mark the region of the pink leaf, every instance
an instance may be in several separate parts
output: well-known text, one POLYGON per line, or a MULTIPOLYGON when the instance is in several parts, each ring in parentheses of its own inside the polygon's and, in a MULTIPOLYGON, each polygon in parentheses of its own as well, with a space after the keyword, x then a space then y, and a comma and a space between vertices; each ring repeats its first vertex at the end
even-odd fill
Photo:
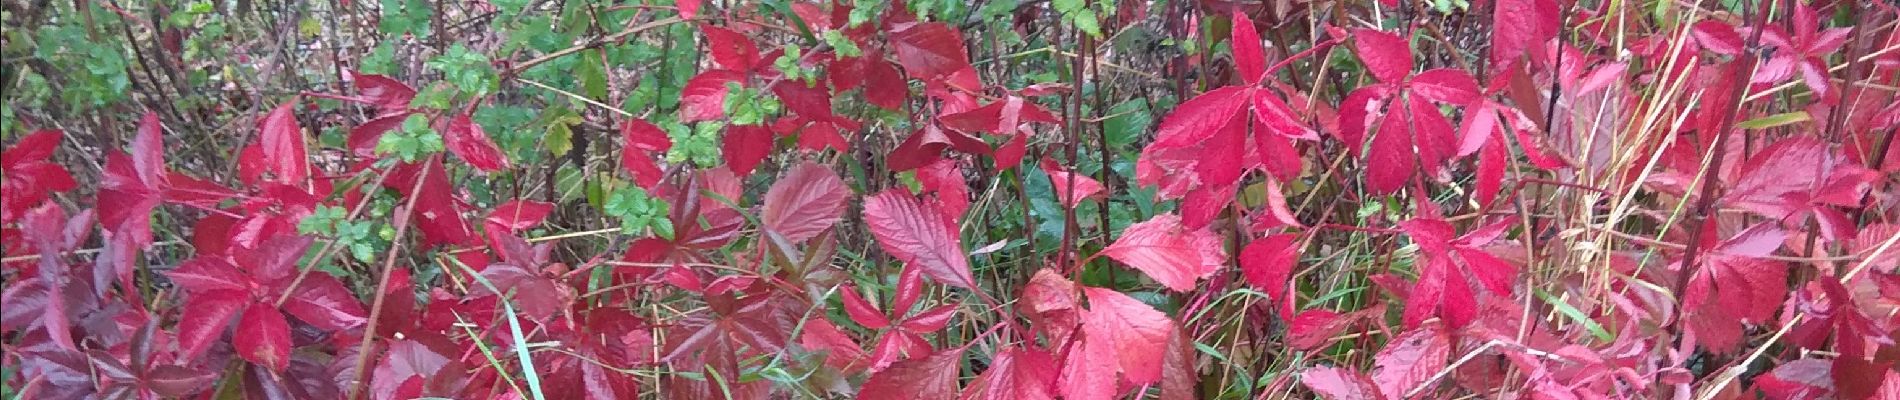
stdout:
POLYGON ((1044 172, 1049 178, 1058 201, 1069 208, 1077 207, 1083 199, 1092 198, 1102 193, 1104 189, 1103 185, 1096 180, 1087 176, 1071 172, 1054 162, 1053 158, 1044 158, 1041 167, 1044 172))
POLYGON ((1394 338, 1374 357, 1375 368, 1371 375, 1382 393, 1392 396, 1407 396, 1447 365, 1451 346, 1450 339, 1447 334, 1439 325, 1430 324, 1405 332, 1394 338))
POLYGON ((841 178, 829 168, 813 162, 804 162, 794 167, 771 186, 764 198, 761 222, 764 228, 793 243, 800 243, 818 234, 841 220, 847 198, 850 192, 841 178))
POLYGON ((966 258, 960 244, 959 233, 953 220, 936 207, 926 205, 916 197, 895 188, 865 199, 863 217, 882 249, 907 264, 914 264, 925 274, 947 285, 971 289, 976 287, 966 258))
POLYGON ((900 399, 905 400, 954 400, 957 392, 957 379, 964 350, 957 348, 944 350, 931 355, 898 362, 872 375, 859 392, 858 400, 900 399))
POLYGON ((799 340, 800 346, 807 349, 826 352, 826 365, 843 371, 852 372, 862 369, 869 365, 868 356, 862 349, 859 344, 827 319, 822 317, 815 317, 807 321, 799 340))
MULTIPOLYGON (((1252 98, 1252 103, 1255 121, 1271 132, 1285 138, 1293 138, 1313 140, 1317 140, 1318 136, 1300 120, 1286 102, 1272 91, 1262 89, 1253 91, 1252 98)), ((1257 134, 1256 138, 1264 137, 1257 134)))
POLYGON ((1088 287, 1083 289, 1090 306, 1083 319, 1084 351, 1100 354, 1111 355, 1125 378, 1133 384, 1149 384, 1159 382, 1162 377, 1163 361, 1171 335, 1177 330, 1173 322, 1164 314, 1150 306, 1124 294, 1109 289, 1088 287))
POLYGON ((961 400, 1055 400, 1054 384, 1058 373, 1054 360, 1048 353, 1031 349, 1011 347, 998 351, 989 366, 963 393, 961 400))
POLYGON ((1204 228, 1191 230, 1182 225, 1180 217, 1171 214, 1161 214, 1147 221, 1130 225, 1114 243, 1101 251, 1098 255, 1108 257, 1141 271, 1170 289, 1184 292, 1192 289, 1196 281, 1213 273, 1221 268, 1226 259, 1219 237, 1204 228))
POLYGON ((1333 400, 1380 400, 1386 398, 1381 396, 1378 387, 1364 375, 1342 368, 1326 366, 1319 366, 1308 369, 1300 374, 1301 383, 1323 398, 1333 400))

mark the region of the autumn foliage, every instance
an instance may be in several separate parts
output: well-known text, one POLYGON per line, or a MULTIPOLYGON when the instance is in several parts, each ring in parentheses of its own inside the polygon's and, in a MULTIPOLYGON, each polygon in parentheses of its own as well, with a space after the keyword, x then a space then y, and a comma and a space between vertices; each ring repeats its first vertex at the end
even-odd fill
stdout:
POLYGON ((6 99, 0 232, 4 252, 4 395, 8 398, 575 399, 579 398, 1162 399, 1328 398, 1747 399, 1900 399, 1900 146, 1899 9, 1883 2, 1486 0, 1283 2, 1172 1, 633 1, 322 2, 255 7, 168 1, 7 5, 9 34, 4 78, 20 92, 6 99))

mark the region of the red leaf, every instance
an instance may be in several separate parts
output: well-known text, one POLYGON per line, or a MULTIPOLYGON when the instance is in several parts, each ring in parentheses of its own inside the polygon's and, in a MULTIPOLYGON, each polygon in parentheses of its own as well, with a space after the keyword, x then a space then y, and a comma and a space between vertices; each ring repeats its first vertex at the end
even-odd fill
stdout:
POLYGON ((280 105, 264 117, 260 123, 261 147, 265 170, 275 175, 275 182, 298 185, 302 185, 310 174, 304 134, 294 114, 297 101, 291 101, 280 105))
POLYGON ((391 271, 390 278, 386 285, 381 288, 379 296, 384 296, 386 302, 378 315, 370 316, 378 320, 376 336, 385 338, 392 337, 395 333, 408 331, 421 323, 416 314, 416 302, 413 281, 409 272, 405 269, 396 269, 391 271))
POLYGON ((1333 337, 1343 331, 1354 318, 1350 315, 1346 316, 1327 310, 1305 310, 1293 315, 1288 321, 1288 329, 1287 336, 1289 344, 1296 349, 1309 350, 1316 350, 1330 343, 1333 337))
POLYGON ((1338 110, 1338 139, 1343 143, 1350 154, 1356 157, 1362 155, 1367 132, 1390 89, 1385 86, 1365 86, 1353 91, 1344 98, 1338 110))
POLYGON ((1196 281, 1213 273, 1221 268, 1226 259, 1220 237, 1205 229, 1189 229, 1182 225, 1179 217, 1172 214, 1161 214, 1147 221, 1130 225, 1114 243, 1097 254, 1109 257, 1143 272, 1160 283, 1172 290, 1184 292, 1192 289, 1196 281))
POLYGON ((1265 75, 1265 56, 1257 30, 1252 20, 1237 7, 1232 19, 1231 43, 1233 56, 1235 60, 1235 68, 1245 83, 1249 86, 1257 85, 1265 75))
POLYGON ((900 64, 911 77, 926 80, 933 80, 946 77, 962 69, 971 67, 962 36, 956 29, 945 23, 939 22, 915 23, 890 35, 890 40, 900 64))
POLYGON ((161 193, 159 188, 148 186, 138 179, 132 165, 134 159, 122 153, 114 153, 107 156, 104 181, 98 192, 96 208, 99 212, 99 220, 107 231, 117 237, 121 237, 138 247, 144 247, 152 242, 150 214, 160 202, 161 193))
POLYGON ((1380 400, 1386 397, 1381 396, 1378 387, 1364 375, 1342 368, 1326 366, 1318 366, 1303 371, 1300 375, 1301 383, 1323 398, 1334 400, 1380 400))
POLYGON ((944 350, 926 357, 920 357, 898 362, 872 375, 859 392, 858 400, 892 399, 913 400, 948 400, 955 399, 960 362, 964 352, 963 348, 944 350))
POLYGON ((957 131, 941 129, 937 124, 928 124, 913 133, 887 155, 887 167, 893 171, 907 171, 931 164, 941 158, 941 151, 947 148, 970 154, 987 155, 991 150, 988 144, 981 140, 957 131))
POLYGON ((356 73, 352 76, 354 85, 361 97, 370 101, 377 109, 379 116, 406 115, 409 106, 417 92, 410 86, 382 75, 356 73))
POLYGON ((0 224, 14 221, 49 197, 54 192, 61 192, 74 189, 77 184, 65 168, 47 161, 57 149, 64 135, 59 130, 41 130, 24 137, 0 154, 0 173, 7 178, 0 181, 0 190, 8 194, 0 197, 0 224))
POLYGON ((248 293, 235 291, 217 291, 193 295, 183 312, 178 325, 178 332, 179 359, 193 361, 223 334, 233 316, 252 302, 248 293))
MULTIPOLYGON (((897 68, 880 57, 874 57, 867 53, 864 63, 863 77, 864 95, 866 101, 877 107, 893 111, 902 109, 910 94, 910 89, 908 83, 898 72, 897 68)), ((841 86, 838 90, 844 90, 841 86)))
POLYGON ((677 3, 677 7, 680 17, 684 19, 691 19, 696 17, 698 9, 701 7, 703 0, 684 0, 677 3))
POLYGON ((1240 260, 1242 274, 1248 283, 1262 290, 1269 295, 1271 299, 1290 304, 1293 300, 1287 293, 1293 268, 1297 265, 1299 249, 1295 245, 1297 234, 1280 234, 1261 238, 1250 243, 1241 251, 1240 260))
POLYGON ((915 176, 922 190, 920 194, 933 196, 931 203, 940 206, 945 215, 953 218, 960 218, 968 209, 970 205, 969 187, 964 177, 960 163, 956 159, 941 158, 914 171, 915 176))
POLYGON ((754 125, 739 125, 727 127, 721 146, 722 154, 728 162, 728 166, 733 172, 742 176, 750 174, 756 166, 765 160, 771 153, 774 147, 774 135, 767 127, 754 125))
POLYGON ((389 131, 399 129, 405 121, 411 114, 406 111, 369 120, 351 129, 347 142, 348 146, 355 155, 366 157, 373 157, 375 153, 374 149, 379 143, 382 136, 389 131))
POLYGON ((802 347, 813 350, 827 352, 826 365, 848 372, 854 372, 869 365, 868 356, 862 349, 859 344, 825 318, 818 316, 808 320, 801 334, 799 342, 802 347))
POLYGON ((1374 357, 1375 368, 1371 375, 1382 393, 1392 396, 1407 396, 1447 365, 1451 346, 1449 335, 1439 325, 1430 324, 1405 332, 1394 338, 1374 357))
POLYGON ((1037 271, 1023 288, 1018 301, 1017 309, 1043 330, 1051 332, 1055 342, 1065 342, 1069 332, 1080 324, 1080 314, 1082 310, 1076 300, 1077 288, 1075 284, 1054 271, 1046 268, 1037 271))
POLYGON ((207 210, 215 210, 220 202, 239 196, 236 192, 212 182, 189 176, 175 171, 170 171, 164 180, 167 184, 161 197, 170 202, 185 204, 207 210))
POLYGON ((1818 399, 1830 397, 1834 389, 1830 377, 1831 364, 1827 361, 1818 359, 1802 359, 1784 363, 1758 378, 1755 385, 1770 399, 1818 399))
POLYGON ((184 262, 175 269, 166 271, 165 275, 178 287, 195 294, 207 294, 217 291, 230 291, 249 292, 254 284, 251 278, 221 257, 212 257, 200 256, 184 262))
POLYGON ((1395 110, 1386 114, 1379 130, 1373 138, 1367 166, 1367 187, 1373 194, 1390 194, 1402 188, 1414 172, 1414 154, 1409 126, 1403 113, 1395 110))
POLYGON ((708 70, 690 79, 682 90, 679 119, 682 124, 723 118, 725 98, 729 90, 727 83, 744 83, 746 77, 740 72, 725 70, 708 70))
POLYGON ((1466 105, 1474 103, 1482 99, 1476 80, 1468 73, 1461 70, 1446 68, 1427 70, 1413 78, 1410 87, 1413 93, 1434 101, 1459 105, 1466 105))
POLYGON ((44 161, 55 153, 64 136, 62 131, 49 129, 36 131, 22 138, 12 146, 0 153, 0 167, 10 169, 29 162, 44 161))
POLYGON ((1084 335, 1083 349, 1092 353, 1110 355, 1125 378, 1136 385, 1158 383, 1162 377, 1162 368, 1170 337, 1177 330, 1173 322, 1165 314, 1138 300, 1110 289, 1087 287, 1083 289, 1091 307, 1084 315, 1083 325, 1084 335))
POLYGON ((363 325, 366 321, 367 313, 362 304, 341 282, 326 272, 312 272, 298 289, 298 293, 292 296, 282 305, 283 311, 309 324, 329 332, 339 332, 363 325))
POLYGON ((454 116, 449 122, 445 133, 443 134, 446 146, 451 152, 478 169, 489 172, 495 172, 510 166, 505 157, 479 125, 473 122, 467 114, 454 116))
POLYGON ((623 122, 621 129, 621 135, 625 144, 621 156, 621 166, 631 174, 638 185, 649 189, 654 187, 664 176, 656 164, 655 157, 662 155, 671 148, 671 140, 664 131, 643 119, 633 118, 623 122))
POLYGON ((491 230, 498 230, 511 234, 531 228, 542 223, 545 218, 553 211, 554 205, 550 203, 528 200, 512 200, 497 207, 489 213, 485 219, 486 225, 491 230))
POLYGON ((1410 46, 1406 38, 1390 33, 1367 28, 1354 29, 1355 46, 1358 56, 1365 65, 1366 69, 1381 83, 1396 84, 1403 82, 1410 72, 1414 64, 1410 46))
POLYGON ((1499 0, 1495 6, 1493 17, 1494 30, 1490 56, 1492 63, 1502 65, 1509 64, 1530 49, 1542 46, 1557 34, 1561 23, 1558 4, 1551 0, 1499 0))
POLYGON ((1189 333, 1181 329, 1175 329, 1169 337, 1163 363, 1163 376, 1160 385, 1162 389, 1161 398, 1165 400, 1188 400, 1200 398, 1196 389, 1199 376, 1196 361, 1198 352, 1195 348, 1189 333))
POLYGON ((1014 134, 1009 141, 995 151, 994 156, 995 166, 999 171, 1006 170, 1017 167, 1025 156, 1027 151, 1027 134, 1014 134))
POLYGON ((856 287, 841 288, 841 301, 848 316, 859 325, 872 330, 882 329, 889 326, 890 322, 886 314, 873 306, 858 294, 856 287))
POLYGON ((905 331, 916 333, 926 333, 939 331, 944 328, 957 309, 954 304, 948 304, 929 309, 905 319, 900 325, 905 331))
POLYGON ((959 233, 953 221, 937 207, 928 205, 899 188, 886 191, 865 199, 863 217, 883 250, 907 264, 914 264, 925 274, 944 284, 969 289, 976 287, 966 258, 960 244, 959 233))
POLYGON ((1245 108, 1250 100, 1250 89, 1242 87, 1224 87, 1197 96, 1181 104, 1164 119, 1157 128, 1155 146, 1178 147, 1199 144, 1214 136, 1230 124, 1234 117, 1245 108))
POLYGON ((1479 157, 1473 195, 1480 205, 1490 206, 1495 201, 1502 188, 1506 164, 1510 162, 1507 147, 1501 143, 1490 143, 1484 147, 1479 157))
POLYGON ((706 46, 714 62, 719 66, 727 70, 742 71, 747 70, 757 63, 759 56, 759 50, 751 39, 740 33, 728 29, 701 23, 699 27, 706 39, 706 46))
POLYGON ((431 157, 422 164, 403 164, 393 168, 384 185, 395 189, 407 196, 418 196, 413 214, 426 242, 430 245, 457 244, 475 244, 481 240, 474 235, 467 221, 462 218, 462 206, 454 197, 456 191, 449 183, 448 175, 440 156, 431 157), (423 179, 418 190, 416 179, 423 179))
POLYGON ((1083 332, 1081 341, 1069 349, 1062 362, 1058 385, 1064 399, 1073 400, 1110 400, 1119 392, 1121 385, 1117 378, 1118 364, 1112 349, 1106 349, 1113 345, 1102 339, 1101 348, 1090 348, 1091 342, 1089 338, 1093 333, 1083 332))
POLYGON ((218 376, 215 372, 194 369, 173 365, 162 365, 154 368, 148 372, 144 378, 145 382, 155 394, 171 398, 184 398, 201 390, 214 381, 218 376))
POLYGON ((132 143, 131 157, 133 168, 136 172, 136 177, 148 188, 163 188, 167 186, 165 181, 166 171, 163 159, 163 142, 160 135, 162 130, 161 123, 158 116, 155 112, 148 112, 143 118, 132 143))
POLYGON ((764 197, 761 223, 765 229, 793 243, 801 243, 827 229, 842 219, 842 214, 850 191, 836 173, 822 165, 808 161, 792 167, 790 171, 773 184, 764 197))
POLYGON ((1449 121, 1439 109, 1421 96, 1407 96, 1409 112, 1414 130, 1412 136, 1421 167, 1428 176, 1436 178, 1446 175, 1445 166, 1458 146, 1454 129, 1449 121))
POLYGON ((814 121, 827 122, 836 118, 832 110, 832 96, 821 83, 816 86, 808 86, 802 81, 782 81, 773 87, 774 94, 780 98, 787 109, 798 115, 814 121))
POLYGON ((1049 178, 1058 201, 1069 208, 1076 208, 1082 200, 1092 198, 1102 193, 1104 189, 1103 185, 1094 179, 1084 175, 1071 172, 1056 163, 1053 158, 1045 158, 1040 164, 1043 171, 1049 178))
MULTIPOLYGON (((1270 90, 1254 90, 1251 98, 1255 120, 1270 132, 1285 138, 1294 138, 1314 140, 1318 139, 1317 135, 1310 129, 1295 115, 1293 110, 1280 97, 1270 90)), ((1257 134, 1256 138, 1266 138, 1257 134)))
POLYGON ((997 351, 989 366, 962 394, 961 400, 1055 400, 1054 386, 1058 371, 1052 357, 1046 352, 1030 349, 1011 347, 997 351))

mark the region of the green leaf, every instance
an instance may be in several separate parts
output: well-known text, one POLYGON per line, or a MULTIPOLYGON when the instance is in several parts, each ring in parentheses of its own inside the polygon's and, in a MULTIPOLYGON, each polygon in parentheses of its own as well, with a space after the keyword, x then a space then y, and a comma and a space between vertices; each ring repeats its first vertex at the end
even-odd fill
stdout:
POLYGON ((547 126, 547 131, 544 137, 544 144, 551 154, 557 158, 568 153, 572 148, 572 134, 570 126, 562 121, 554 121, 547 126))
POLYGON ((599 50, 592 50, 583 53, 579 60, 576 70, 580 80, 583 94, 593 100, 599 101, 607 99, 608 93, 604 68, 599 50))

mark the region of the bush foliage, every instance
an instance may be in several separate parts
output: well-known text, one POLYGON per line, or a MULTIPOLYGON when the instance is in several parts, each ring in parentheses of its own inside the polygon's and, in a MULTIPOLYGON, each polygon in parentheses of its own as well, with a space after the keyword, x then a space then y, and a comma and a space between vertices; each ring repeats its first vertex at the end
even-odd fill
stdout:
POLYGON ((1885 2, 1774 0, 1675 1, 1467 0, 1396 1, 660 0, 292 1, 4 1, 0 58, 4 317, 0 398, 479 398, 1246 399, 1263 398, 1900 399, 1900 245, 1900 101, 1900 10, 1885 2))

